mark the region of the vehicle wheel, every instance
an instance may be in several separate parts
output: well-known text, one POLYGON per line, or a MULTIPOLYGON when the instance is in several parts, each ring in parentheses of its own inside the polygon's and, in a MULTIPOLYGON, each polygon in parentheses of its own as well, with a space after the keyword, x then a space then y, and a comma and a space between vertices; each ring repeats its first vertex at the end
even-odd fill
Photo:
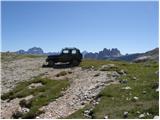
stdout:
POLYGON ((78 66, 79 65, 79 61, 75 60, 73 60, 72 63, 73 66, 78 66))
POLYGON ((49 66, 54 66, 54 62, 50 60, 48 63, 49 66))

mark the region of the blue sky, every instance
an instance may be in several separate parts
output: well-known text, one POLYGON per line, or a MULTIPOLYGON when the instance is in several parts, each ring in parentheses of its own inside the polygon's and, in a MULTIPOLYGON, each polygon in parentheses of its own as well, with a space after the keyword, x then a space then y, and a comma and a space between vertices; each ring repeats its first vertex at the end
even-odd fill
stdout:
POLYGON ((158 2, 52 2, 35 2, 2 2, 2 51, 15 51, 21 49, 26 50, 34 46, 41 47, 45 52, 54 51, 60 51, 64 47, 78 47, 81 51, 85 50, 95 52, 103 49, 104 48, 118 48, 123 54, 128 53, 144 52, 152 49, 158 47, 158 2))

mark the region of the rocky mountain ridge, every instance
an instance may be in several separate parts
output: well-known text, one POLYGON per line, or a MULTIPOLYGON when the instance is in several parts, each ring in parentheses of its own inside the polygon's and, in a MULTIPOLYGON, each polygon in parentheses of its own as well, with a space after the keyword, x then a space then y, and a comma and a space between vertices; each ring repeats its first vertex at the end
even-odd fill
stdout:
POLYGON ((114 57, 118 57, 122 56, 121 52, 119 52, 121 51, 116 48, 109 49, 105 48, 101 51, 93 53, 91 52, 85 54, 84 57, 85 58, 99 59, 104 59, 114 57))
POLYGON ((22 49, 15 52, 18 54, 32 54, 45 55, 50 55, 59 54, 56 52, 49 52, 45 53, 42 48, 38 47, 33 47, 31 48, 26 51, 22 49))
MULTIPOLYGON (((138 53, 122 55, 120 51, 116 48, 109 49, 105 48, 104 49, 98 52, 90 52, 84 51, 82 52, 83 58, 88 59, 93 59, 108 60, 108 59, 111 60, 118 60, 131 61, 135 61, 139 60, 140 57, 140 61, 142 59, 148 59, 155 60, 157 61, 159 57, 159 48, 156 48, 152 50, 148 51, 144 53, 138 53)), ((31 54, 48 55, 54 55, 59 53, 57 52, 44 52, 42 48, 38 47, 34 47, 32 48, 31 48, 26 51, 21 49, 21 50, 16 51, 17 54, 31 54)))

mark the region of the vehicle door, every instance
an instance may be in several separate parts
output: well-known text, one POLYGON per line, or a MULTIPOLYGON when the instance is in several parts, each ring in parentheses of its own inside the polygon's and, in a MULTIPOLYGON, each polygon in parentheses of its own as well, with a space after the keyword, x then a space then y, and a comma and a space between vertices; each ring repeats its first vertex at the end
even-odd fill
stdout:
POLYGON ((63 52, 62 53, 60 58, 62 62, 65 62, 70 60, 71 51, 69 49, 65 49, 61 51, 63 52))

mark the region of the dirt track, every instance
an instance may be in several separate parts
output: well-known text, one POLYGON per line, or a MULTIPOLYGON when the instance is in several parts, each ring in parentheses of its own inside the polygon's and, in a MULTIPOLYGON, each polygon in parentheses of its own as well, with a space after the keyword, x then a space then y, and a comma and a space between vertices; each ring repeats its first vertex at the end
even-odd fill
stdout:
MULTIPOLYGON (((79 109, 85 106, 86 103, 91 102, 94 98, 104 87, 105 86, 111 83, 116 83, 116 78, 120 75, 115 72, 97 71, 96 71, 92 69, 82 69, 81 67, 67 68, 60 69, 46 68, 42 68, 41 65, 43 64, 44 58, 38 58, 34 59, 28 58, 26 59, 22 59, 14 61, 7 63, 2 63, 2 93, 4 93, 12 89, 18 82, 26 80, 29 80, 35 76, 41 75, 45 77, 49 77, 50 78, 59 80, 68 78, 71 82, 71 83, 70 87, 65 91, 63 96, 43 107, 41 109, 45 111, 45 113, 37 117, 38 118, 62 118, 67 116, 79 109), (61 77, 56 77, 55 75, 62 71, 71 71, 71 73, 61 77)), ((16 104, 12 103, 8 103, 4 100, 2 103, 2 118, 10 118, 11 116, 6 115, 4 110, 11 108, 9 112, 15 111, 14 108, 16 108, 16 104)))

